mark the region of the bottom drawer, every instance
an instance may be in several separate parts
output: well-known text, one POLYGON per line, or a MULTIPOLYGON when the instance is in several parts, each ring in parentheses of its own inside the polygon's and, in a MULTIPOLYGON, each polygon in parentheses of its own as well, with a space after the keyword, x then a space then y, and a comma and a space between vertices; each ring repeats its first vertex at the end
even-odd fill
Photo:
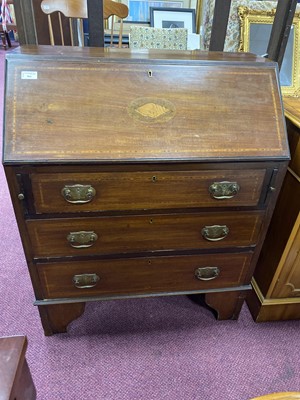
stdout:
POLYGON ((111 295, 149 294, 153 293, 204 290, 238 286, 247 283, 245 281, 252 253, 219 254, 209 254, 201 255, 118 259, 76 262, 38 263, 37 268, 42 287, 44 298, 60 298, 111 295))

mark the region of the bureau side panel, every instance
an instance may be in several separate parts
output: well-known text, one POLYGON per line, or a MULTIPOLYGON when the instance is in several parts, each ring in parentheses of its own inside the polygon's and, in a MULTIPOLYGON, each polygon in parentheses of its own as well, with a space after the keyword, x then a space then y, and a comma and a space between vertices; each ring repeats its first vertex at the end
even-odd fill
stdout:
POLYGON ((269 290, 273 280, 281 258, 299 212, 300 186, 298 179, 289 170, 285 177, 284 181, 268 231, 266 239, 264 242, 263 246, 254 276, 259 287, 264 296, 270 296, 271 294, 269 290))

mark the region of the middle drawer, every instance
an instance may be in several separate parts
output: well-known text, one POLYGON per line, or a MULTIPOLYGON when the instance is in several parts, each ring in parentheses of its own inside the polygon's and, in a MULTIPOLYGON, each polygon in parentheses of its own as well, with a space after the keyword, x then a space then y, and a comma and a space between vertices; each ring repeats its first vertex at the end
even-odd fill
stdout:
POLYGON ((161 214, 129 216, 54 219, 48 220, 27 220, 27 228, 32 242, 33 254, 35 258, 110 254, 143 252, 202 249, 255 246, 260 231, 263 215, 263 211, 251 211, 249 212, 233 212, 178 214, 161 214))

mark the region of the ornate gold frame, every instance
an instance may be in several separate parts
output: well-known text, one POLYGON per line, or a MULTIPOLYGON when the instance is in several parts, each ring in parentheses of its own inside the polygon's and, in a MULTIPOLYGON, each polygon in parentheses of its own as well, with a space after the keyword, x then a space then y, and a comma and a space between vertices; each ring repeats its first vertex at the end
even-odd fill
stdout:
MULTIPOLYGON (((241 6, 238 9, 238 13, 240 20, 240 34, 239 51, 246 52, 250 50, 250 24, 273 24, 276 9, 268 10, 269 11, 251 9, 247 7, 241 6)), ((287 96, 300 97, 300 56, 299 52, 300 46, 299 39, 300 41, 300 12, 296 12, 293 20, 294 32, 293 61, 292 59, 292 75, 291 79, 292 83, 290 86, 282 86, 282 95, 287 96)))

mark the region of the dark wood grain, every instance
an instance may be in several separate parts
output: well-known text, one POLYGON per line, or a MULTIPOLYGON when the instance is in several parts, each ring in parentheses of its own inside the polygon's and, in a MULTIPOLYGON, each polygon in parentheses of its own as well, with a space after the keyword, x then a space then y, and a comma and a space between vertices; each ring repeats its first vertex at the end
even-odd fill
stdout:
POLYGON ((85 302, 80 302, 82 303, 63 304, 49 305, 38 307, 43 325, 45 335, 48 336, 52 335, 56 333, 60 333, 67 332, 67 328, 70 323, 74 320, 80 317, 84 311, 85 307, 85 302))
POLYGON ((217 318, 220 320, 233 319, 237 319, 239 315, 242 306, 245 298, 247 294, 247 291, 231 291, 233 292, 221 293, 210 293, 205 295, 206 302, 211 308, 215 310, 217 314, 217 318))
POLYGON ((251 169, 231 170, 224 164, 224 170, 178 171, 174 170, 170 171, 155 170, 147 172, 138 171, 118 172, 101 172, 87 173, 31 174, 32 189, 34 198, 35 209, 37 213, 74 212, 90 211, 137 210, 153 209, 214 207, 257 206, 259 201, 266 170, 262 169, 251 169), (95 197, 88 204, 73 204, 66 201, 61 192, 65 185, 77 185, 91 185, 96 191, 95 197), (240 185, 240 191, 230 199, 214 199, 209 192, 210 184, 223 181, 236 182, 240 185))
POLYGON ((5 125, 6 135, 5 162, 21 161, 41 162, 46 158, 48 162, 94 160, 106 162, 121 161, 135 162, 135 160, 153 162, 163 159, 169 161, 216 160, 220 158, 252 160, 257 157, 288 157, 275 66, 258 69, 256 64, 247 67, 247 75, 239 66, 224 60, 224 68, 220 68, 219 64, 207 65, 200 59, 189 66, 178 52, 175 65, 158 65, 157 61, 145 63, 141 60, 133 66, 121 59, 111 67, 111 63, 97 59, 82 63, 60 60, 26 62, 26 70, 35 71, 37 79, 22 79, 22 70, 17 61, 9 60, 9 71, 6 87, 6 107, 15 109, 14 113, 7 113, 5 125), (66 150, 61 139, 62 135, 69 144, 66 150), (152 78, 147 77, 147 70, 152 70, 152 78), (85 87, 85 91, 78 91, 78 86, 85 87), (185 78, 181 78, 184 64, 185 78), (96 86, 102 90, 93 90, 96 86), (89 126, 87 133, 86 120, 89 126), (213 114, 218 118, 210 118, 213 114))
POLYGON ((179 60, 185 60, 189 64, 193 64, 195 60, 200 60, 203 62, 228 62, 247 63, 260 63, 257 66, 261 67, 261 64, 275 67, 274 63, 267 59, 251 53, 201 51, 197 50, 189 51, 182 51, 170 50, 166 51, 158 50, 142 50, 110 48, 98 48, 88 47, 82 48, 63 46, 53 46, 41 45, 37 46, 31 45, 23 45, 6 54, 6 59, 16 59, 21 58, 24 62, 26 54, 31 61, 37 58, 40 60, 45 59, 49 59, 56 60, 58 56, 60 60, 68 59, 69 60, 76 60, 80 59, 86 61, 96 58, 113 59, 115 63, 118 59, 135 60, 168 60, 168 62, 179 60))
POLYGON ((141 252, 169 251, 210 249, 219 248, 227 248, 239 246, 255 246, 259 234, 264 214, 263 212, 239 212, 233 213, 228 213, 178 214, 155 214, 138 216, 120 217, 83 218, 38 220, 27 220, 27 227, 32 242, 34 257, 45 257, 80 256, 92 254, 134 253, 141 252), (99 237, 89 248, 73 248, 67 238, 71 232, 79 232, 81 231, 94 232, 99 237), (215 225, 228 226, 229 235, 217 243, 206 239, 201 232, 205 227, 215 225))
POLYGON ((252 253, 212 254, 193 256, 180 256, 119 259, 111 260, 84 261, 70 263, 62 262, 43 264, 37 266, 44 293, 44 298, 63 298, 82 297, 112 294, 125 294, 169 292, 182 290, 187 291, 223 288, 236 286, 247 283, 244 279, 251 257, 252 253), (73 277, 78 274, 97 274, 100 279, 94 288, 87 289, 77 289, 73 283, 73 277), (220 275, 214 279, 205 281, 198 280, 195 276, 195 269, 208 266, 220 268, 220 275))

